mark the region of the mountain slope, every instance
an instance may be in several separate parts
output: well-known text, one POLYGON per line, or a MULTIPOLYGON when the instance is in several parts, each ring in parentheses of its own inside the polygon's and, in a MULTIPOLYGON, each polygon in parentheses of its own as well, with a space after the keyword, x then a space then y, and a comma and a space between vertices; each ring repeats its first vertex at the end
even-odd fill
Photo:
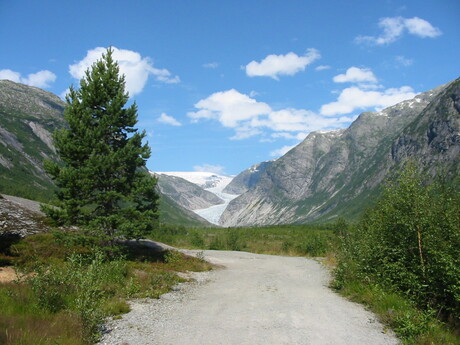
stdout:
POLYGON ((211 224, 205 219, 196 214, 192 211, 185 208, 180 205, 168 196, 160 193, 160 202, 159 207, 160 219, 161 223, 164 223, 174 225, 181 225, 191 227, 211 226, 211 224))
POLYGON ((224 204, 224 201, 214 194, 205 190, 197 185, 177 176, 171 176, 159 173, 161 174, 157 174, 158 178, 158 185, 160 192, 164 195, 166 195, 172 199, 178 204, 186 209, 191 210, 207 208, 214 205, 224 204))
POLYGON ((261 175, 258 183, 244 194, 232 201, 222 216, 220 221, 223 226, 236 226, 304 222, 333 219, 339 215, 352 218, 358 214, 378 195, 381 182, 401 165, 404 159, 409 157, 417 159, 432 171, 439 165, 453 171, 458 167, 458 131, 458 91, 460 87, 460 79, 448 85, 444 85, 376 113, 366 112, 361 114, 348 129, 328 132, 311 132, 304 141, 275 162, 261 175))
POLYGON ((253 187, 257 184, 260 179, 260 177, 265 171, 274 161, 266 161, 257 164, 246 170, 237 175, 225 188, 223 192, 230 194, 239 195, 245 192, 253 187))
POLYGON ((0 192, 33 199, 46 200, 51 197, 54 186, 52 182, 43 170, 43 159, 58 159, 52 141, 51 133, 57 128, 64 126, 63 111, 65 104, 58 96, 40 89, 5 80, 0 80, 0 192))

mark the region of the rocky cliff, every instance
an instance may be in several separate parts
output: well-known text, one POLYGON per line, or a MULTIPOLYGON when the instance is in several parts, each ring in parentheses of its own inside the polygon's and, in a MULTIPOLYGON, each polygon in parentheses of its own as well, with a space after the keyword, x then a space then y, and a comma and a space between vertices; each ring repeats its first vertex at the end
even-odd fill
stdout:
POLYGON ((265 161, 257 164, 239 174, 227 185, 223 191, 225 193, 239 195, 247 191, 256 185, 265 171, 274 161, 265 161))
POLYGON ((351 218, 358 214, 375 199, 379 192, 379 186, 386 177, 395 172, 406 158, 415 159, 433 173, 441 168, 446 169, 452 174, 458 174, 459 156, 459 100, 460 79, 419 95, 414 98, 378 112, 364 112, 347 129, 328 132, 311 132, 305 140, 285 155, 274 162, 261 174, 257 183, 242 195, 231 202, 219 221, 223 226, 233 226, 307 222, 318 220, 330 220, 340 215, 351 218))

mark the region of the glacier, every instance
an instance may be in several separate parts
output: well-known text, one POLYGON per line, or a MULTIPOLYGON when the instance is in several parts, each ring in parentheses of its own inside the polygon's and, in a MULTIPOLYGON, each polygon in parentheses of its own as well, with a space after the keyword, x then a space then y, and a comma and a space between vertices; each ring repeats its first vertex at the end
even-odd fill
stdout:
POLYGON ((219 222, 221 216, 227 207, 229 203, 239 195, 224 193, 223 190, 233 179, 233 177, 221 175, 210 172, 158 172, 158 174, 162 174, 179 177, 197 185, 206 190, 216 195, 224 201, 224 204, 215 205, 207 208, 192 210, 194 212, 211 223, 216 225, 220 225, 219 222))

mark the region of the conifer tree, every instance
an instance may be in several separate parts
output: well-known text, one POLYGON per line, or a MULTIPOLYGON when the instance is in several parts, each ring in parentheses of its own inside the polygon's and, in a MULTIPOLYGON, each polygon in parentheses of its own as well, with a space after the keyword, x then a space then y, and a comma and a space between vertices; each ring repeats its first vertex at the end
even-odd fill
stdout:
POLYGON ((154 229, 158 221, 156 185, 156 179, 149 174, 145 166, 146 161, 150 156, 150 149, 147 144, 141 144, 146 131, 139 133, 135 126, 137 122, 137 107, 134 102, 130 107, 125 107, 129 97, 125 89, 125 77, 119 74, 119 66, 112 56, 113 51, 110 47, 100 60, 93 64, 81 80, 79 89, 71 88, 66 98, 67 104, 64 115, 69 127, 57 130, 54 134, 54 144, 63 163, 45 161, 45 169, 57 185, 57 208, 45 208, 45 212, 59 224, 76 225, 91 229, 111 242, 117 237, 132 238, 139 238, 154 229))

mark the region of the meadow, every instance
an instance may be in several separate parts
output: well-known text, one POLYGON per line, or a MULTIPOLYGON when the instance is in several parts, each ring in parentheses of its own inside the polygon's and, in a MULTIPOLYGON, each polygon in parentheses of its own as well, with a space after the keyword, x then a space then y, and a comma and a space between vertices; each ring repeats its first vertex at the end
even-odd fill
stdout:
POLYGON ((323 257, 332 253, 337 246, 337 238, 334 234, 334 225, 284 225, 257 227, 223 228, 189 228, 178 226, 163 225, 151 235, 152 239, 180 248, 247 251, 252 253, 265 254, 298 256, 323 257))

